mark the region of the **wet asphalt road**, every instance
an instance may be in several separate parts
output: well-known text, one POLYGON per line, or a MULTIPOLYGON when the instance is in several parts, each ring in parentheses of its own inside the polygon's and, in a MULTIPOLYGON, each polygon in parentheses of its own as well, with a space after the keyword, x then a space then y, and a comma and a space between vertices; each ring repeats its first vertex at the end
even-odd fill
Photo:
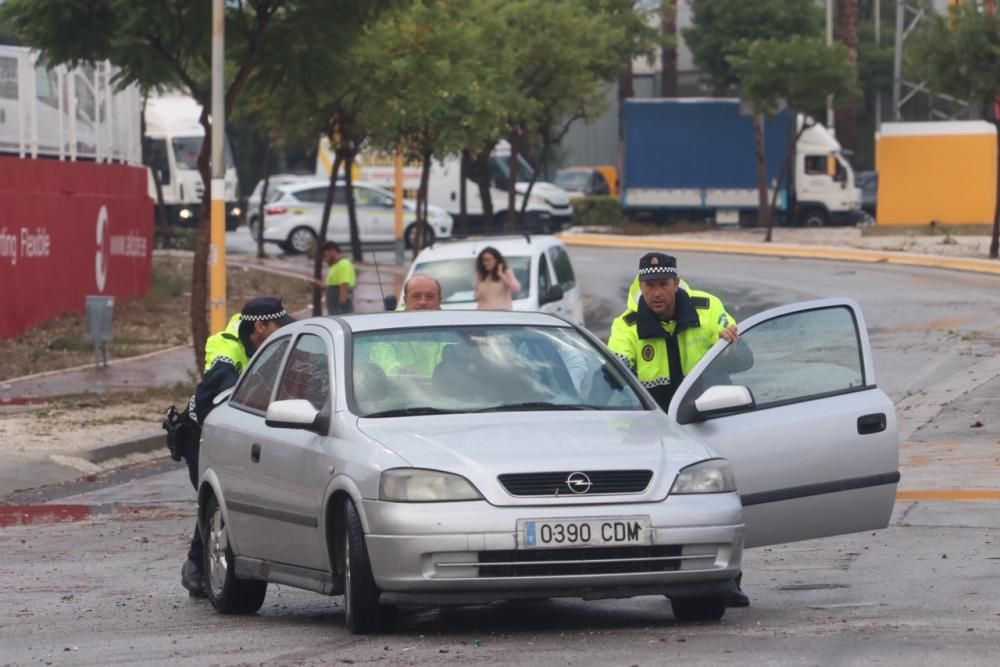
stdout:
MULTIPOLYGON (((911 500, 898 502, 891 527, 883 531, 750 551, 745 558, 745 588, 754 602, 749 609, 731 610, 719 624, 676 624, 665 600, 658 598, 583 603, 570 600, 439 609, 403 609, 393 634, 355 638, 344 631, 342 600, 271 585, 262 612, 246 618, 217 616, 205 601, 188 599, 178 580, 194 509, 185 471, 161 462, 98 482, 22 498, 22 502, 62 504, 51 511, 76 520, 53 524, 36 506, 27 524, 0 528, 0 664, 514 664, 537 665, 786 664, 790 665, 897 664, 994 665, 1000 648, 1000 509, 999 501, 911 500)), ((1000 451, 1000 281, 995 277, 899 267, 684 253, 678 255, 682 276, 695 286, 718 294, 738 320, 772 306, 818 297, 848 295, 861 302, 872 337, 879 383, 897 404, 901 430, 901 489, 920 491, 968 488, 997 491, 1000 451)), ((621 307, 639 252, 572 248, 572 255, 580 283, 590 297, 593 330, 602 335, 621 307)), ((0 514, 0 526, 22 518, 9 508, 0 514)))

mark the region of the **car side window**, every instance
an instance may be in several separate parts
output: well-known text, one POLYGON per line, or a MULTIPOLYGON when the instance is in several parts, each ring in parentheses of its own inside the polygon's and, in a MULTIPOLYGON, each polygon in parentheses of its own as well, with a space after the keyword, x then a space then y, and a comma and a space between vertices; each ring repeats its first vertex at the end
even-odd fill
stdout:
POLYGON ((290 341, 290 337, 284 337, 267 345, 257 356, 244 374, 231 399, 231 404, 253 411, 266 412, 275 384, 282 359, 290 341))
POLYGON ((316 203, 323 203, 325 200, 327 188, 323 187, 318 188, 312 188, 300 191, 294 194, 297 199, 303 202, 316 203))
POLYGON ((314 408, 321 411, 330 401, 330 382, 329 359, 325 344, 320 337, 312 334, 304 334, 298 338, 285 366, 275 400, 307 399, 314 408))
POLYGON ((355 198, 357 206, 365 206, 389 208, 393 207, 393 199, 377 191, 364 188, 355 188, 355 198))
POLYGON ((569 256, 565 249, 560 246, 553 246, 547 250, 555 272, 557 281, 565 291, 571 289, 576 286, 575 276, 569 256))
POLYGON ((539 259, 538 272, 538 293, 540 298, 547 294, 551 286, 551 282, 546 255, 542 254, 539 259))
POLYGON ((695 387, 688 391, 679 410, 687 412, 705 389, 715 385, 740 385, 749 387, 758 410, 853 391, 866 385, 861 345, 855 318, 849 308, 839 306, 792 313, 762 322, 740 336, 739 342, 718 355, 704 370, 695 387))

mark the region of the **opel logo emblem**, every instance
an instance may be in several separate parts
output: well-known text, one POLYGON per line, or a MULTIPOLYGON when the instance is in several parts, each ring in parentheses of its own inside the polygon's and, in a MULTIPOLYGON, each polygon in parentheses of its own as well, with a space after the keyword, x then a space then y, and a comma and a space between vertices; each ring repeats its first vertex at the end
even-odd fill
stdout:
POLYGON ((566 484, 570 491, 576 494, 582 494, 586 493, 590 490, 592 483, 588 475, 582 472, 573 472, 567 477, 566 484))

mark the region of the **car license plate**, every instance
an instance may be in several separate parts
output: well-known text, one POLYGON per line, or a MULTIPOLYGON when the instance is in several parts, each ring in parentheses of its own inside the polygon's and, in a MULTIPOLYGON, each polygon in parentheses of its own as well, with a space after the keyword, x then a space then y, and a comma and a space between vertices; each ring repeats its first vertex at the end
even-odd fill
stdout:
POLYGON ((652 534, 648 517, 617 517, 609 518, 554 519, 550 520, 518 520, 517 527, 519 537, 518 546, 524 548, 645 545, 651 542, 652 534))

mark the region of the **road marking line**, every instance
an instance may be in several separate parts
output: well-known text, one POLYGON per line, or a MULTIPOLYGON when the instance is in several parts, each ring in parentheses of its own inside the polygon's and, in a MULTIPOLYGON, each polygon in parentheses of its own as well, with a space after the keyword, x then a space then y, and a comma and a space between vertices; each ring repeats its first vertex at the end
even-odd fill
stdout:
POLYGON ((917 490, 897 491, 896 501, 931 500, 1000 500, 1000 490, 992 489, 941 489, 939 490, 917 490))

